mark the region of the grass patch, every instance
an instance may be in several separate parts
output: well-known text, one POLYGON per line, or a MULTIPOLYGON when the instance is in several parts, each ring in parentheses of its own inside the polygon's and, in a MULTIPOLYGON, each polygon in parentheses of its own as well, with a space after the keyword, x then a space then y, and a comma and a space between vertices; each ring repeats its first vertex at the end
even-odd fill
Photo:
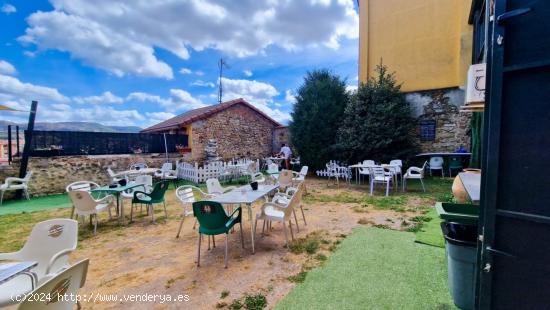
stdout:
POLYGON ((390 210, 401 212, 405 212, 404 206, 407 202, 407 197, 403 196, 366 196, 362 202, 363 206, 372 206, 377 209, 390 210))
POLYGON ((324 240, 323 237, 327 233, 324 231, 314 231, 305 237, 296 239, 289 244, 290 251, 295 254, 300 254, 305 252, 311 255, 316 253, 320 246, 320 243, 324 240))
POLYGON ((227 290, 225 290, 221 292, 221 294, 220 298, 223 299, 227 297, 228 295, 229 297, 230 292, 227 290))
POLYGON ((323 262, 327 260, 328 258, 327 256, 321 253, 320 253, 316 255, 315 258, 316 259, 321 262, 323 262))
POLYGON ((260 310, 266 307, 267 305, 267 301, 266 297, 262 294, 258 293, 254 295, 249 295, 245 296, 244 303, 244 307, 248 310, 260 310))
POLYGON ((455 309, 448 291, 445 256, 445 250, 414 243, 414 234, 404 232, 371 228, 357 228, 342 244, 325 265, 309 272, 304 282, 297 285, 274 309, 335 309, 342 308, 345 299, 345 309, 455 309))
POLYGON ((361 203, 363 199, 362 196, 353 195, 348 192, 341 192, 334 195, 317 194, 315 195, 307 195, 303 200, 307 203, 324 202, 324 203, 328 202, 347 203, 361 203))
POLYGON ((287 279, 291 282, 298 283, 303 283, 307 275, 307 271, 302 271, 297 274, 292 276, 289 276, 287 279))
POLYGON ((416 238, 415 242, 426 244, 438 247, 444 247, 444 240, 443 235, 441 231, 440 224, 441 221, 438 216, 435 208, 430 208, 427 214, 427 216, 431 218, 431 220, 424 222, 424 224, 420 230, 416 232, 416 238))

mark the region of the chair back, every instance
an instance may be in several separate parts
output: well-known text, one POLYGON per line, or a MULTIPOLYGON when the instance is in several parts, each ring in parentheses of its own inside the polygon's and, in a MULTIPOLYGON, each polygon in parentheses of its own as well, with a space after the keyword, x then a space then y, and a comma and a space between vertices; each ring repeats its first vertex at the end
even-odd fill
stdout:
POLYGON ((202 197, 206 196, 206 193, 205 193, 200 189, 194 186, 190 185, 185 185, 177 188, 175 194, 179 201, 180 200, 182 203, 187 204, 191 204, 197 201, 196 197, 195 196, 195 192, 199 192, 202 197))
POLYGON ((33 172, 32 171, 28 171, 23 179, 23 183, 25 183, 25 184, 29 182, 31 177, 32 177, 33 172))
POLYGON ((430 158, 429 165, 431 169, 442 169, 443 167, 444 161, 443 157, 439 156, 435 156, 430 158))
POLYGON ((375 166, 377 165, 369 167, 369 170, 372 177, 376 178, 378 177, 383 178, 386 176, 385 171, 385 169, 381 166, 375 166))
POLYGON ((163 172, 172 170, 172 163, 170 162, 165 162, 167 163, 163 163, 163 165, 161 167, 161 171, 163 172))
MULTIPOLYGON (((145 189, 146 192, 152 189, 153 185, 153 179, 151 175, 140 175, 135 178, 135 183, 144 185, 145 189)), ((136 190, 143 190, 139 187, 137 187, 136 190)))
MULTIPOLYGON (((36 224, 33 228, 26 242, 19 252, 21 258, 28 261, 35 261, 39 264, 32 271, 36 273, 39 280, 46 274, 46 270, 53 256, 64 250, 72 249, 76 249, 78 238, 78 222, 71 219, 51 219, 36 224)), ((68 260, 67 256, 62 256, 54 263, 49 272, 56 272, 68 264, 68 260)))
POLYGON ((217 178, 210 178, 212 179, 207 179, 206 183, 207 187, 207 190, 208 194, 219 195, 223 194, 224 193, 224 189, 217 178))
POLYGON ((148 168, 148 165, 145 163, 134 163, 129 166, 129 170, 139 170, 148 168))
POLYGON ((34 290, 32 295, 28 296, 49 296, 48 300, 42 300, 39 298, 27 298, 19 305, 18 309, 23 310, 69 310, 75 308, 75 299, 70 297, 77 296, 79 289, 83 287, 86 281, 87 272, 88 270, 89 260, 85 259, 76 263, 48 280, 34 290))
POLYGON ((287 187, 292 186, 293 178, 293 174, 291 170, 285 170, 287 169, 280 171, 278 179, 279 186, 282 188, 286 188, 287 187))
POLYGON ((307 166, 303 166, 300 171, 299 173, 301 177, 305 179, 305 178, 307 175, 309 167, 307 166))
POLYGON ((224 227, 228 220, 229 220, 229 216, 225 212, 224 208, 220 203, 211 201, 199 201, 193 203, 193 214, 197 219, 201 227, 208 229, 215 229, 224 227))
POLYGON ((96 207, 98 204, 88 191, 70 191, 69 190, 68 195, 73 205, 77 211, 88 212, 93 211, 97 208, 96 207))
POLYGON ((112 178, 116 176, 116 175, 113 170, 109 167, 107 169, 108 175, 112 178))
POLYGON ((96 183, 91 181, 77 181, 70 184, 66 186, 66 192, 75 191, 82 191, 91 192, 91 190, 101 187, 96 183))
POLYGON ((395 160, 391 160, 389 164, 391 165, 398 166, 402 167, 403 165, 402 160, 398 159, 393 159, 395 160))
POLYGON ((279 172, 279 168, 277 164, 272 162, 271 163, 267 165, 269 166, 268 167, 267 172, 270 173, 277 173, 279 172))
POLYGON ((428 163, 429 162, 425 161, 421 169, 421 175, 423 179, 424 177, 424 175, 426 167, 427 167, 428 163))
POLYGON ((364 160, 363 163, 364 166, 375 166, 375 164, 374 160, 364 160))
POLYGON ((294 209, 299 207, 301 203, 303 191, 302 188, 303 188, 302 184, 300 184, 292 191, 288 191, 288 193, 292 193, 290 200, 287 205, 283 210, 285 214, 285 218, 289 218, 292 214, 294 209))
POLYGON ((163 201, 164 199, 165 194, 169 186, 169 182, 167 181, 159 181, 161 182, 157 182, 154 186, 153 189, 149 195, 151 199, 151 201, 163 201))

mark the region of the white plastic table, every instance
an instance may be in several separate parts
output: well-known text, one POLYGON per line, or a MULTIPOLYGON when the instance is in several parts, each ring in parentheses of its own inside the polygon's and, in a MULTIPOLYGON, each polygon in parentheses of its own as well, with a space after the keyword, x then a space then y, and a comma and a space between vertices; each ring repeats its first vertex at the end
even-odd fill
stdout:
POLYGON ((103 186, 92 190, 92 192, 101 192, 114 195, 116 199, 116 206, 119 211, 119 221, 122 225, 126 224, 124 213, 124 208, 123 204, 120 199, 121 193, 129 189, 132 189, 138 187, 142 187, 143 184, 133 182, 129 182, 126 186, 119 186, 112 188, 108 186, 103 186))
POLYGON ((33 291, 38 282, 37 277, 35 273, 30 270, 34 268, 39 264, 37 262, 33 262, 27 261, 29 262, 20 262, 4 263, 0 264, 0 285, 20 275, 28 275, 31 279, 32 286, 33 291))
POLYGON ((153 168, 142 168, 144 169, 134 170, 136 169, 122 171, 114 174, 117 177, 121 177, 137 175, 152 174, 161 169, 153 168))
POLYGON ((211 198, 212 201, 218 202, 222 204, 245 204, 248 210, 248 214, 250 223, 251 234, 252 248, 252 253, 255 254, 254 230, 255 220, 254 222, 252 211, 252 204, 258 200, 263 199, 263 197, 279 187, 279 184, 271 185, 265 185, 261 184, 258 186, 258 190, 254 191, 249 185, 245 185, 226 193, 211 198))
POLYGON ((480 200, 480 190, 481 178, 481 174, 469 173, 459 173, 458 175, 463 185, 465 190, 469 196, 471 201, 475 204, 479 204, 480 200))

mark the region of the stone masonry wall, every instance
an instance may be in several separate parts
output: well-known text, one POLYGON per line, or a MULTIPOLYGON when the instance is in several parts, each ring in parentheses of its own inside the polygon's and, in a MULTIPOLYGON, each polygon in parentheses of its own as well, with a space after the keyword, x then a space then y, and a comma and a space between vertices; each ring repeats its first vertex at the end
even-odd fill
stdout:
POLYGON ((273 134, 273 147, 272 151, 273 153, 277 153, 279 152, 281 148, 283 143, 287 145, 290 145, 290 133, 288 127, 278 127, 274 129, 273 134))
POLYGON ((219 155, 224 160, 229 160, 233 158, 245 157, 254 159, 264 157, 270 154, 272 150, 273 132, 274 124, 249 108, 242 105, 236 105, 231 107, 202 120, 197 121, 192 124, 192 160, 200 162, 205 159, 204 148, 209 138, 217 141, 219 155))
MULTIPOLYGON (((165 161, 163 154, 156 156, 144 154, 138 155, 106 155, 84 156, 63 156, 47 158, 30 158, 29 163, 28 170, 34 172, 29 183, 29 191, 32 196, 38 196, 61 193, 65 192, 66 186, 72 182, 86 180, 95 182, 101 185, 105 185, 109 184, 110 180, 106 170, 109 166, 116 172, 126 170, 133 163, 142 162, 146 162, 149 167, 160 168, 165 161)), ((15 162, 10 166, 0 166, 0 181, 2 182, 7 177, 14 177, 18 176, 19 170, 19 163, 15 162)), ((174 165, 177 160, 185 159, 178 154, 169 154, 169 159, 174 165)), ((6 198, 10 198, 13 193, 7 192, 6 198)))
POLYGON ((413 114, 419 121, 424 120, 435 120, 436 124, 435 141, 423 141, 418 140, 419 144, 423 152, 452 152, 458 150, 462 145, 465 149, 470 150, 470 124, 471 114, 458 112, 460 108, 464 103, 465 91, 458 88, 443 89, 410 93, 406 94, 406 99, 410 102, 413 109, 413 114))

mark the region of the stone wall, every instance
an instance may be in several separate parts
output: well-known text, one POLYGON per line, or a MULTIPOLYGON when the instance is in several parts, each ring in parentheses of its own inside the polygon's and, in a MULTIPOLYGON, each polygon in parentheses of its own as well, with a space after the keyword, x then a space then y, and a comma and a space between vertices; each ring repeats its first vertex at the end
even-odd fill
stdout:
POLYGON ((406 98, 411 104, 414 116, 420 121, 425 120, 435 120, 436 124, 435 141, 420 141, 420 136, 418 136, 419 144, 423 152, 452 152, 458 150, 462 145, 465 149, 470 150, 470 124, 471 114, 458 112, 460 108, 464 103, 465 91, 458 88, 443 89, 410 93, 406 94, 406 98))
MULTIPOLYGON (((63 156, 47 158, 30 158, 29 163, 28 170, 33 171, 33 175, 29 184, 30 194, 33 196, 39 196, 51 194, 63 193, 66 186, 72 182, 86 180, 95 182, 101 185, 108 185, 110 180, 106 170, 109 166, 116 172, 128 169, 130 164, 140 162, 146 162, 149 167, 160 168, 165 161, 165 157, 163 155, 153 155, 142 154, 138 155, 106 155, 84 156, 63 156)), ((15 162, 10 166, 0 166, 0 181, 2 181, 7 177, 18 176, 19 170, 19 163, 15 162)), ((169 159, 174 165, 177 160, 186 160, 180 154, 169 154, 169 159)), ((5 195, 10 198, 12 194, 5 195)))
POLYGON ((202 120, 195 121, 192 125, 192 161, 202 162, 205 158, 204 149, 208 139, 216 139, 218 147, 217 151, 220 157, 224 160, 229 160, 233 158, 245 157, 254 159, 264 157, 272 152, 273 130, 276 126, 271 122, 249 108, 242 105, 235 105, 231 107, 202 120))
POLYGON ((274 129, 273 134, 273 145, 272 152, 277 154, 280 150, 282 146, 282 144, 290 145, 290 133, 288 127, 284 126, 286 127, 278 127, 274 129))

